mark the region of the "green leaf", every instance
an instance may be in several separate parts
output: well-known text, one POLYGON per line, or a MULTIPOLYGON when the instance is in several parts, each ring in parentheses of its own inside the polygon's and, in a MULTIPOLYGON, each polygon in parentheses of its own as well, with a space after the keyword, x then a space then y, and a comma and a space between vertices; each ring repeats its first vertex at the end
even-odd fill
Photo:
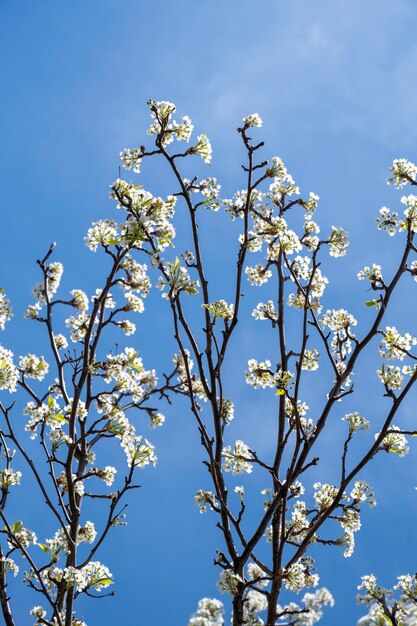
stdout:
POLYGON ((60 422, 65 422, 67 421, 64 415, 60 413, 58 413, 53 416, 54 419, 60 422))
POLYGON ((23 526, 23 522, 19 520, 19 521, 14 522, 11 528, 14 533, 20 532, 22 530, 23 526))
POLYGON ((38 547, 40 547, 44 552, 49 553, 50 551, 49 547, 45 544, 41 543, 37 543, 38 547))
POLYGON ((378 309, 380 308, 380 304, 379 300, 373 299, 374 300, 366 301, 365 300, 364 305, 368 307, 375 307, 378 309))
POLYGON ((106 587, 110 585, 114 584, 112 580, 108 578, 104 578, 95 582, 94 585, 100 584, 101 586, 106 587))
POLYGON ((54 401, 52 396, 50 395, 49 394, 47 404, 49 409, 53 409, 54 405, 54 401))
POLYGON ((277 390, 275 395, 280 396, 285 394, 285 390, 283 389, 279 389, 277 390))

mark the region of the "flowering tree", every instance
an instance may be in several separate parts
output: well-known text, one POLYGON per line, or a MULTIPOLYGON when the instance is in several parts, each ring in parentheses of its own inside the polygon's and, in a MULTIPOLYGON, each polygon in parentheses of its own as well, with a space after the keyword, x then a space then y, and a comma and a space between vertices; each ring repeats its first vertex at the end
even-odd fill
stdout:
MULTIPOLYGON (((127 492, 137 487, 135 470, 157 462, 154 446, 136 431, 127 414, 133 412, 144 412, 150 420, 150 428, 161 426, 165 417, 152 406, 154 396, 168 398, 167 393, 178 391, 179 384, 170 384, 176 370, 159 386, 154 370, 145 369, 137 351, 130 347, 103 355, 102 337, 107 326, 117 326, 130 336, 135 330, 134 322, 120 319, 121 314, 144 311, 143 299, 148 294, 150 283, 145 267, 131 258, 131 244, 119 245, 114 252, 105 242, 105 237, 118 236, 110 222, 89 231, 86 240, 93 251, 101 243, 111 263, 103 289, 98 289, 90 300, 83 291, 74 288, 68 301, 55 298, 63 271, 62 263, 49 261, 54 245, 39 263, 43 280, 32 289, 37 301, 27 309, 26 316, 42 324, 54 367, 54 378, 46 385, 50 367, 45 358, 30 354, 20 357, 18 365, 13 363, 13 353, 0 346, 0 387, 14 393, 18 386, 30 398, 23 411, 28 419, 25 429, 29 439, 39 438, 44 459, 34 462, 24 439, 11 415, 13 407, 0 403, 4 423, 0 432, 0 438, 4 467, 0 473, 1 498, 0 516, 5 528, 1 531, 4 541, 0 549, 0 601, 6 626, 16 625, 7 590, 9 574, 18 575, 21 558, 25 564, 24 583, 42 596, 43 603, 30 610, 37 623, 58 626, 83 626, 84 622, 74 615, 74 602, 81 595, 103 598, 103 591, 113 584, 112 575, 106 566, 96 560, 96 554, 112 528, 125 524, 121 501, 127 492), (58 527, 54 535, 39 542, 34 532, 29 527, 30 520, 11 520, 5 509, 10 490, 20 483, 21 471, 15 468, 18 462, 24 463, 35 481, 50 517, 58 527), (119 467, 120 480, 116 479, 117 468, 104 464, 109 448, 103 443, 117 440, 126 456, 127 468, 119 467), (70 351, 66 337, 57 332, 53 316, 59 305, 78 311, 65 320, 75 349, 70 351), (97 514, 95 503, 108 502, 105 516, 101 505, 97 514), (116 287, 121 287, 121 301, 110 291, 116 287)), ((9 301, 0 293, 0 320, 2 328, 12 313, 9 301)))
MULTIPOLYGON (((254 143, 250 134, 263 123, 257 114, 247 116, 238 130, 246 152, 245 187, 230 199, 220 199, 220 186, 215 178, 184 178, 179 167, 185 158, 198 156, 210 164, 212 146, 204 133, 190 144, 194 126, 187 116, 175 122, 173 103, 149 101, 152 123, 149 132, 156 145, 125 150, 120 154, 125 168, 138 174, 143 160, 161 157, 173 177, 173 194, 164 200, 134 183, 118 178, 111 187, 111 194, 123 216, 121 221, 105 219, 93 224, 85 240, 92 252, 101 247, 111 264, 106 284, 91 297, 75 289, 68 300, 55 299, 63 266, 49 260, 53 248, 39 263, 44 279, 34 290, 36 303, 28 308, 27 316, 45 325, 57 379, 46 385, 49 367, 44 358, 31 355, 21 357, 17 366, 10 351, 1 347, 0 388, 14 392, 18 386, 29 395, 27 432, 41 440, 48 476, 31 460, 21 434, 15 431, 12 406, 0 405, 4 420, 1 437, 4 462, 0 516, 4 524, 0 584, 3 615, 7 626, 14 624, 6 583, 22 555, 28 564, 24 582, 43 596, 44 605, 32 608, 37 624, 79 626, 84 623, 74 615, 74 601, 82 594, 93 595, 112 584, 112 575, 94 556, 112 527, 123 523, 119 502, 134 485, 135 469, 156 461, 153 445, 137 433, 126 412, 145 411, 154 427, 165 421, 152 399, 168 399, 174 394, 187 395, 198 431, 209 482, 194 497, 200 513, 213 512, 222 538, 214 560, 219 570, 218 590, 231 596, 233 626, 312 625, 320 620, 325 606, 334 604, 330 591, 318 587, 319 579, 311 553, 312 546, 338 546, 351 557, 362 506, 375 504, 375 495, 360 475, 370 461, 382 451, 404 456, 408 451, 407 436, 417 432, 397 425, 402 405, 417 379, 415 338, 383 323, 390 301, 401 280, 416 278, 417 195, 403 196, 404 215, 382 208, 377 221, 379 230, 404 237, 398 264, 385 277, 379 264, 364 268, 358 275, 375 295, 365 302, 372 319, 359 334, 355 317, 345 309, 324 308, 322 301, 328 280, 321 270, 324 251, 336 258, 347 254, 347 231, 336 225, 323 238, 313 217, 320 198, 311 192, 305 200, 281 159, 274 156, 270 163, 257 158, 263 143, 254 143), (277 402, 273 454, 266 457, 240 439, 232 441, 227 430, 234 417, 234 404, 224 372, 239 330, 243 291, 248 285, 270 290, 270 296, 253 310, 253 318, 268 325, 278 347, 260 361, 250 357, 244 377, 253 390, 266 390, 277 402), (145 370, 135 347, 104 354, 101 347, 106 326, 117 326, 129 336, 136 330, 131 320, 120 320, 121 312, 142 312, 152 273, 162 294, 178 348, 173 370, 160 385, 153 370, 145 370), (386 412, 372 423, 356 409, 341 416, 345 434, 340 449, 337 482, 308 483, 321 463, 316 451, 332 417, 340 417, 342 401, 354 395, 353 370, 364 354, 375 349, 375 339, 379 345, 381 394, 386 397, 386 412), (224 299, 213 298, 199 232, 201 212, 225 210, 237 227, 236 262, 228 271, 234 275, 233 293, 224 299), (40 543, 24 522, 10 520, 5 505, 20 477, 13 451, 31 470, 58 529, 55 536, 40 543), (102 484, 112 485, 117 468, 105 466, 106 440, 118 439, 127 456, 128 470, 116 491, 109 493, 102 484), (188 249, 173 255, 175 231, 173 224, 176 203, 188 213, 191 237, 188 249), (329 383, 313 419, 304 398, 318 365, 329 383), (76 350, 69 351, 66 337, 55 333, 52 316, 56 306, 73 307, 79 310, 65 321, 76 350), (236 484, 236 475, 245 480, 256 474, 265 485, 259 502, 245 496, 245 484, 236 484), (92 517, 96 500, 108 500, 108 514, 98 533, 92 521, 84 520, 84 508, 92 517), (29 378, 44 382, 40 392, 27 383, 29 378), (182 141, 190 145, 177 153, 170 146, 182 141), (114 288, 121 287, 122 303, 115 296, 114 288), (291 596, 302 592, 301 602, 291 596), (104 462, 95 461, 95 450, 104 462)), ((359 624, 415 624, 417 619, 416 576, 402 575, 392 591, 381 588, 373 575, 363 577, 361 601, 369 605, 369 611, 359 624)), ((225 607, 218 599, 203 598, 188 626, 222 626, 225 607)), ((416 185, 417 167, 403 159, 393 162, 389 183, 398 188, 416 185)), ((2 326, 11 315, 10 303, 2 293, 0 304, 2 326)))

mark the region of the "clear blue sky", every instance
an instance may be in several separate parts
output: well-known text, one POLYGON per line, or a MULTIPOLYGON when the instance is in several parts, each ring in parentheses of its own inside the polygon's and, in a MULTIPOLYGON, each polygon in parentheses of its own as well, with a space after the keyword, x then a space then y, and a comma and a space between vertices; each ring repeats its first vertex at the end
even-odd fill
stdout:
MULTIPOLYGON (((389 163, 399 156, 417 160, 417 6, 414 0, 257 0, 183 0, 159 2, 136 0, 0 1, 2 97, 0 171, 2 191, 1 217, 0 282, 12 299, 17 315, 1 340, 17 353, 43 349, 39 329, 20 317, 31 299, 30 288, 37 280, 35 261, 53 241, 59 242, 56 258, 65 262, 64 288, 96 288, 100 279, 100 264, 84 247, 82 239, 92 220, 114 215, 107 188, 117 175, 119 150, 142 143, 148 122, 147 98, 171 100, 211 138, 215 154, 210 174, 222 180, 226 196, 243 186, 240 169, 241 149, 235 129, 244 115, 257 111, 265 120, 260 136, 267 141, 265 156, 280 154, 305 192, 316 191, 322 198, 318 220, 324 228, 341 223, 352 237, 352 254, 327 271, 334 282, 329 294, 336 306, 354 307, 353 298, 365 299, 354 277, 362 265, 382 260, 387 268, 395 252, 380 246, 391 243, 374 229, 375 214, 381 205, 398 202, 400 197, 385 185, 389 163)), ((184 626, 200 597, 215 595, 216 572, 211 565, 214 549, 221 544, 211 516, 199 516, 192 499, 198 487, 210 488, 202 468, 196 430, 185 405, 169 412, 166 427, 153 436, 160 460, 157 470, 143 473, 143 488, 130 499, 128 528, 117 531, 120 542, 103 550, 102 560, 110 566, 117 581, 117 598, 88 603, 83 614, 89 626, 115 623, 184 626)), ((348 561, 336 550, 328 550, 320 560, 321 582, 333 591, 337 603, 322 624, 353 624, 360 611, 355 604, 355 589, 362 573, 379 573, 384 584, 391 585, 398 574, 417 571, 415 524, 417 510, 416 449, 406 460, 384 458, 366 475, 377 491, 378 508, 364 517, 364 529, 357 535, 357 553, 348 561)), ((144 317, 135 340, 149 367, 162 366, 169 356, 171 332, 166 311, 153 309, 153 317, 144 317)), ((253 419, 259 420, 258 447, 268 435, 259 415, 259 396, 246 390, 242 378, 233 383, 242 395, 242 422, 234 426, 236 438, 252 431, 253 419)), ((237 362, 268 356, 259 352, 269 344, 265 332, 248 321, 246 338, 236 353, 237 362)), ((145 173, 147 183, 155 193, 171 191, 166 173, 153 169, 145 173)), ((416 291, 407 292, 395 305, 395 313, 407 324, 407 314, 416 310, 416 291)), ((211 219, 205 241, 208 253, 212 236, 227 245, 226 233, 211 219)), ((18 626, 31 623, 25 610, 37 602, 21 593, 18 626)), ((359 394, 363 410, 377 412, 379 405, 359 394)), ((212 278, 218 282, 223 274, 220 263, 211 262, 212 278)), ((408 410, 411 425, 414 412, 410 404, 408 410)))

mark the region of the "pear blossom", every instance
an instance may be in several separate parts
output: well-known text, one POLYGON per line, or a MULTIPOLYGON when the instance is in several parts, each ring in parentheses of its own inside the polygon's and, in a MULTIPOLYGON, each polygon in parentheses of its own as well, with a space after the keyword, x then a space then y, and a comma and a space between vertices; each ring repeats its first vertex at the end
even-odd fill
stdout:
POLYGON ((271 278, 272 274, 271 270, 265 268, 261 263, 253 267, 246 267, 245 272, 247 274, 250 285, 260 286, 268 281, 269 278, 271 278))
POLYGON ((417 173, 417 166, 413 163, 405 159, 401 158, 402 159, 395 159, 390 167, 390 169, 393 174, 393 176, 386 181, 398 189, 402 188, 411 181, 415 181, 417 173))
POLYGON ((340 257, 346 254, 349 243, 347 231, 340 227, 336 226, 332 226, 332 230, 328 240, 329 250, 330 256, 336 257, 340 257))
POLYGON ((108 219, 104 219, 97 222, 93 223, 91 228, 89 229, 85 238, 85 242, 89 249, 96 253, 98 246, 108 247, 117 244, 119 235, 117 228, 117 225, 115 221, 108 219))
POLYGON ((356 432, 360 430, 367 430, 370 428, 370 424, 368 420, 362 416, 357 412, 353 412, 346 415, 341 419, 348 422, 349 428, 349 432, 352 433, 356 432))
POLYGON ((413 337, 408 333, 401 335, 394 326, 391 327, 387 326, 385 332, 382 333, 383 335, 382 343, 379 349, 381 357, 382 357, 388 360, 393 359, 403 360, 406 355, 411 349, 412 346, 417 344, 417 339, 413 337))
POLYGON ((68 346, 68 342, 65 336, 61 334, 56 334, 58 335, 54 335, 54 337, 55 345, 58 350, 61 349, 66 349, 68 346))
POLYGON ((274 301, 270 300, 266 303, 261 303, 263 302, 258 303, 257 307, 253 310, 252 315, 255 319, 260 320, 264 320, 269 319, 274 325, 278 319, 278 315, 273 302, 274 301))
POLYGON ((11 486, 19 485, 22 475, 20 471, 15 470, 11 468, 6 468, 0 471, 0 486, 3 491, 7 490, 11 486))
POLYGON ((288 590, 295 592, 298 592, 305 588, 314 587, 318 585, 319 577, 317 574, 312 573, 312 560, 304 557, 293 564, 284 572, 284 587, 288 590))
POLYGON ((140 173, 140 167, 142 159, 142 152, 141 148, 134 148, 132 149, 125 149, 120 152, 120 156, 123 166, 126 170, 130 170, 132 168, 135 173, 140 173))
MULTIPOLYGON (((401 457, 406 455, 409 450, 408 443, 406 437, 400 432, 400 428, 394 425, 390 427, 390 432, 386 435, 380 444, 381 449, 387 452, 391 452, 401 457)), ((375 434, 375 439, 379 438, 379 433, 375 434)))
POLYGON ((43 380, 48 372, 49 368, 48 364, 45 360, 43 356, 39 357, 32 354, 28 354, 27 356, 21 356, 19 359, 19 365, 22 372, 26 377, 35 379, 41 381, 43 380))
POLYGON ((198 154, 203 159, 205 163, 210 164, 212 157, 212 149, 211 144, 208 138, 205 134, 198 135, 196 146, 189 149, 189 153, 194 154, 198 154))
POLYGON ((19 378, 19 372, 17 368, 13 362, 13 353, 9 350, 0 345, 0 389, 6 389, 11 392, 15 392, 19 378))
POLYGON ((242 440, 236 440, 234 448, 227 446, 223 449, 222 456, 224 457, 223 466, 226 472, 231 471, 233 475, 239 475, 245 472, 249 474, 252 472, 252 463, 251 465, 252 455, 248 447, 242 440))
POLYGON ((246 127, 261 127, 263 122, 262 121, 261 117, 256 113, 247 116, 243 118, 243 121, 246 127))
POLYGON ((226 320, 229 320, 233 318, 234 310, 234 304, 229 304, 224 300, 218 300, 214 302, 207 304, 203 304, 202 308, 206 309, 212 315, 214 319, 219 318, 226 320))
POLYGON ((189 620, 188 626, 223 626, 224 622, 223 617, 224 609, 223 605, 219 600, 212 598, 202 598, 198 603, 198 608, 196 613, 189 620))
POLYGON ((19 568, 18 566, 12 558, 3 556, 1 559, 2 566, 4 573, 10 572, 12 573, 15 578, 19 572, 19 568))
POLYGON ((239 583, 243 583, 243 579, 240 576, 236 574, 230 569, 226 569, 221 572, 217 586, 221 593, 227 593, 233 596, 237 591, 239 583))
POLYGON ((213 492, 209 491, 205 491, 200 489, 194 498, 195 503, 198 508, 200 513, 205 513, 208 506, 212 511, 218 504, 216 496, 213 492))
POLYGON ((400 225, 400 221, 397 212, 391 212, 389 208, 383 206, 380 210, 380 217, 377 218, 378 229, 388 233, 391 237, 395 235, 397 231, 397 229, 400 225))
POLYGON ((6 297, 4 290, 0 289, 0 330, 4 330, 6 322, 10 320, 13 314, 12 308, 10 302, 6 297))

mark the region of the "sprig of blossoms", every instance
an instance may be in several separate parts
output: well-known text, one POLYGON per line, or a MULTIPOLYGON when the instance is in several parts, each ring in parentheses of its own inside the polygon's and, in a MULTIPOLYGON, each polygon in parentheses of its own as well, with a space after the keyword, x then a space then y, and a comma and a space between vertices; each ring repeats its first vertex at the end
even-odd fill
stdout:
POLYGON ((303 557, 296 562, 287 569, 285 570, 283 578, 284 582, 284 586, 286 589, 297 593, 303 589, 317 586, 319 581, 319 576, 312 571, 314 571, 312 558, 307 557, 303 557))
POLYGON ((239 583, 243 583, 243 579, 240 576, 236 574, 230 569, 226 569, 221 572, 217 586, 221 593, 227 593, 233 596, 237 591, 239 583))
POLYGON ((224 300, 222 299, 208 304, 201 304, 202 308, 206 309, 212 315, 214 319, 219 318, 226 320, 232 319, 234 314, 234 304, 229 304, 224 300))
POLYGON ((281 158, 277 157, 272 157, 272 165, 267 170, 267 175, 274 178, 273 182, 270 186, 269 190, 271 194, 271 199, 278 203, 282 201, 284 196, 298 195, 300 193, 299 188, 296 184, 292 176, 288 172, 281 158))
POLYGON ((381 266, 373 263, 371 267, 366 266, 359 272, 358 272, 357 276, 359 280, 365 280, 365 278, 369 280, 373 289, 381 289, 384 285, 381 266))
POLYGON ((0 471, 0 486, 2 490, 7 490, 11 486, 15 486, 20 484, 21 477, 22 475, 20 471, 15 470, 11 468, 6 468, 0 471))
POLYGON ((150 135, 155 135, 159 137, 163 147, 169 144, 174 140, 174 136, 178 140, 184 140, 188 142, 194 129, 191 119, 187 116, 182 117, 182 122, 179 123, 172 119, 172 114, 176 111, 176 107, 173 103, 166 101, 159 101, 149 100, 148 105, 151 111, 151 115, 153 122, 147 132, 150 135))
POLYGON ((370 424, 368 420, 362 416, 357 412, 353 412, 345 415, 341 420, 347 421, 349 426, 349 432, 352 433, 362 430, 367 430, 370 428, 370 424))
POLYGON ((399 367, 390 365, 387 366, 383 363, 380 370, 377 370, 377 374, 383 384, 384 384, 388 391, 392 391, 396 390, 401 389, 403 381, 403 377, 401 371, 399 367))
POLYGON ((337 495, 339 490, 336 486, 329 484, 323 484, 319 482, 315 482, 313 486, 315 490, 314 497, 316 504, 321 511, 326 509, 330 507, 333 503, 337 495))
POLYGON ((194 499, 195 503, 200 513, 205 513, 208 506, 211 510, 215 510, 217 507, 217 499, 214 493, 210 491, 206 491, 199 489, 194 499))
POLYGON ((243 121, 246 127, 262 127, 263 122, 261 118, 258 113, 254 113, 247 116, 243 118, 243 121))
POLYGON ((233 475, 239 475, 245 473, 252 473, 252 462, 253 457, 249 448, 242 440, 236 440, 233 450, 231 446, 226 446, 223 450, 222 455, 224 459, 223 464, 224 470, 227 472, 231 471, 233 475))
POLYGON ((379 585, 374 575, 369 575, 362 577, 362 583, 358 586, 358 590, 364 593, 356 598, 359 603, 368 605, 370 607, 367 614, 358 621, 358 626, 372 626, 375 624, 387 624, 391 621, 391 617, 395 615, 396 622, 402 626, 413 626, 417 618, 417 607, 416 603, 417 597, 416 576, 406 574, 397 577, 397 584, 391 589, 385 589, 379 585), (392 597, 397 590, 401 593, 399 599, 392 597))
POLYGON ((89 229, 85 238, 85 242, 88 248, 95 253, 99 245, 105 248, 114 245, 118 242, 119 234, 116 222, 109 219, 103 219, 93 223, 91 228, 89 229))
POLYGON ((323 607, 326 606, 334 607, 334 599, 328 589, 324 587, 316 590, 314 593, 309 592, 305 593, 302 599, 303 607, 294 602, 291 602, 285 606, 277 605, 277 613, 281 616, 280 619, 286 619, 290 618, 293 622, 294 626, 312 626, 321 620, 323 613, 323 607))
POLYGON ((130 170, 132 168, 135 173, 140 173, 140 164, 141 166, 143 152, 142 147, 138 147, 140 148, 126 149, 120 152, 120 156, 123 166, 126 170, 130 170))
POLYGON ((198 603, 198 608, 196 613, 189 620, 188 626, 223 626, 224 622, 223 618, 224 608, 222 602, 213 598, 202 598, 198 603))
POLYGON ((212 149, 210 141, 206 134, 202 134, 197 137, 197 144, 189 149, 188 152, 190 154, 197 154, 202 158, 205 163, 210 164, 212 157, 212 149))
POLYGON ((169 287, 169 291, 162 294, 162 297, 166 299, 178 297, 176 296, 183 291, 191 295, 197 294, 198 292, 199 282, 191 279, 186 268, 180 265, 178 257, 174 262, 167 262, 164 266, 164 277, 160 277, 156 286, 158 287, 162 292, 167 285, 169 287))
POLYGON ((347 251, 349 243, 348 234, 346 230, 341 227, 337 226, 332 226, 332 230, 327 242, 329 246, 329 252, 330 256, 336 257, 340 257, 345 255, 347 251))
POLYGON ((12 573, 15 578, 19 572, 19 568, 18 566, 13 559, 9 557, 3 556, 1 559, 2 566, 4 574, 5 573, 10 572, 12 573))
POLYGON ((275 383, 274 375, 271 369, 271 361, 267 360, 259 362, 254 359, 250 359, 248 362, 249 371, 245 373, 246 382, 255 389, 259 388, 274 387, 275 383))
POLYGON ((395 159, 390 167, 390 169, 393 174, 393 176, 388 179, 387 183, 392 185, 398 189, 402 188, 411 181, 415 181, 417 173, 417 166, 413 163, 403 158, 401 159, 395 159))
POLYGON ((261 264, 257 264, 256 266, 251 267, 249 266, 245 268, 245 273, 247 274, 249 282, 251 286, 260 286, 268 281, 272 276, 272 272, 261 264))
POLYGON ((19 365, 22 372, 24 376, 35 379, 41 381, 43 380, 48 372, 49 368, 49 364, 45 360, 43 356, 39 357, 33 354, 29 354, 26 356, 21 356, 19 359, 19 365))
POLYGON ((13 362, 13 353, 9 350, 0 345, 0 390, 5 389, 11 392, 15 392, 19 378, 19 372, 17 368, 13 362))
POLYGON ((381 357, 389 360, 392 359, 397 359, 402 361, 407 354, 411 349, 412 346, 417 344, 417 339, 411 336, 408 332, 403 335, 400 334, 394 326, 390 327, 387 326, 385 332, 382 333, 383 335, 382 343, 379 348, 381 357))
MULTIPOLYGON (((48 298, 50 298, 55 295, 59 287, 63 273, 63 265, 59 262, 53 262, 46 267, 46 287, 48 298)), ((39 283, 33 287, 32 292, 40 305, 44 304, 46 301, 45 287, 43 283, 39 283)))
POLYGON ((378 230, 382 230, 388 233, 391 237, 395 235, 400 224, 397 211, 391 212, 389 208, 383 207, 379 211, 380 215, 377 219, 378 230))
POLYGON ((319 352, 315 349, 306 349, 303 355, 301 369, 308 371, 314 371, 319 368, 318 357, 320 356, 319 352))
POLYGON ((4 330, 6 322, 10 320, 13 314, 13 312, 10 301, 7 298, 5 294, 3 289, 0 289, 0 330, 4 330))
POLYGON ((260 302, 252 312, 252 316, 257 320, 267 320, 267 319, 271 321, 274 326, 278 320, 278 314, 275 308, 273 301, 270 300, 266 303, 260 302))
MULTIPOLYGON (((398 427, 394 425, 390 426, 390 430, 380 443, 380 447, 382 450, 396 454, 401 457, 405 456, 409 452, 408 442, 404 434, 401 433, 401 429, 398 427)), ((375 439, 378 438, 380 433, 375 434, 375 439)))

